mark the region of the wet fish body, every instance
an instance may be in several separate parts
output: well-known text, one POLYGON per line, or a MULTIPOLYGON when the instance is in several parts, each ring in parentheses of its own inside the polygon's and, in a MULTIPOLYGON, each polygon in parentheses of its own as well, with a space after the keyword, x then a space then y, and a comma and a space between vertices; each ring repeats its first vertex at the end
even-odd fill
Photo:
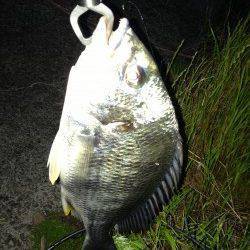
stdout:
POLYGON ((118 29, 112 33, 108 41, 105 29, 105 22, 101 19, 93 36, 93 41, 80 56, 76 64, 71 70, 59 129, 52 146, 48 162, 50 179, 53 184, 60 178, 62 204, 65 214, 72 213, 82 220, 86 229, 86 238, 82 249, 116 249, 112 239, 111 231, 114 227, 122 233, 147 229, 162 208, 169 200, 178 187, 180 182, 182 171, 182 145, 174 108, 154 61, 142 43, 137 37, 129 26, 127 19, 122 19, 118 29))

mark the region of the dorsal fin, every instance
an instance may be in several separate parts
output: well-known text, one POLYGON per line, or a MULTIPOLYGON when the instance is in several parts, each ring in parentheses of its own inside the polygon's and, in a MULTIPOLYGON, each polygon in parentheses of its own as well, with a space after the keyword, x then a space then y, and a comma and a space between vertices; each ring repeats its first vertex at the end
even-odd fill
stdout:
POLYGON ((163 209, 163 206, 167 204, 178 189, 180 185, 182 177, 183 154, 182 144, 180 140, 177 144, 175 153, 173 158, 173 162, 165 174, 164 177, 156 188, 154 192, 151 196, 145 203, 141 205, 134 211, 124 218, 118 223, 116 227, 120 233, 140 232, 145 230, 149 228, 151 224, 157 216, 163 209))

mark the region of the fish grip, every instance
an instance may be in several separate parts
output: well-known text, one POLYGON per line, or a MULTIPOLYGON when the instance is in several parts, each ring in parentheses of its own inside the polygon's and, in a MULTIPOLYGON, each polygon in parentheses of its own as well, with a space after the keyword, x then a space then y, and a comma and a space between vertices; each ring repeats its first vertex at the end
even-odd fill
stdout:
POLYGON ((111 34, 113 27, 114 20, 114 16, 112 10, 110 9, 99 0, 81 0, 79 4, 73 10, 70 15, 70 22, 73 29, 76 35, 80 41, 84 46, 91 44, 92 38, 93 37, 84 37, 80 28, 78 21, 81 15, 85 13, 90 10, 99 14, 105 16, 107 25, 107 32, 108 32, 107 36, 108 38, 111 34))

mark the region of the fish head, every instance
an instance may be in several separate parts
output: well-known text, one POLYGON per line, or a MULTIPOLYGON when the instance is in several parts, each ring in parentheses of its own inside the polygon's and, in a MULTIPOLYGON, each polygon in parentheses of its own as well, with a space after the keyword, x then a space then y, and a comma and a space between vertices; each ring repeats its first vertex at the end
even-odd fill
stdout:
POLYGON ((121 19, 119 26, 116 30, 111 33, 110 37, 107 37, 107 27, 105 22, 105 18, 101 18, 92 37, 92 43, 86 47, 75 66, 71 69, 69 84, 78 85, 75 89, 74 96, 78 96, 75 100, 76 106, 73 111, 82 117, 82 113, 87 113, 94 117, 103 124, 107 124, 117 122, 123 122, 130 123, 136 126, 143 124, 152 122, 165 116, 166 113, 173 112, 172 104, 166 90, 158 70, 157 66, 152 57, 144 45, 132 30, 126 18, 121 19))

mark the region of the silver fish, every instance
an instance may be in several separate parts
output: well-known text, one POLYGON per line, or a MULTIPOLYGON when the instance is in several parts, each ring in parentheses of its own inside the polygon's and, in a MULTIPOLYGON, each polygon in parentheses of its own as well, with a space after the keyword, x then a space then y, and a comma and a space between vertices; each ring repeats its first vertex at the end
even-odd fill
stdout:
POLYGON ((52 145, 48 161, 50 181, 54 184, 60 178, 61 195, 62 203, 65 214, 71 213, 82 220, 86 229, 86 237, 82 249, 116 249, 112 237, 112 233, 114 228, 121 233, 137 232, 147 229, 155 218, 178 188, 182 174, 183 156, 182 143, 174 108, 159 73, 157 66, 149 53, 130 27, 127 19, 122 19, 117 30, 112 32, 111 36, 107 38, 107 30, 104 18, 101 18, 93 35, 92 43, 85 48, 75 65, 71 69, 59 129, 52 145))

